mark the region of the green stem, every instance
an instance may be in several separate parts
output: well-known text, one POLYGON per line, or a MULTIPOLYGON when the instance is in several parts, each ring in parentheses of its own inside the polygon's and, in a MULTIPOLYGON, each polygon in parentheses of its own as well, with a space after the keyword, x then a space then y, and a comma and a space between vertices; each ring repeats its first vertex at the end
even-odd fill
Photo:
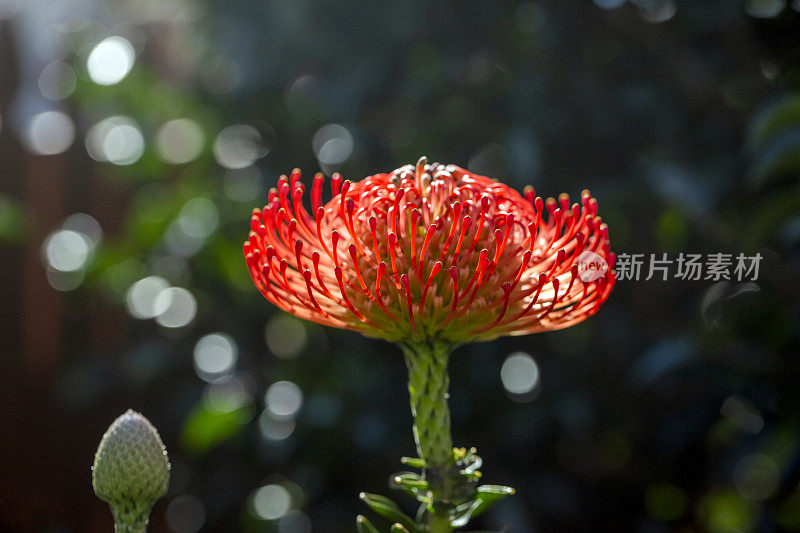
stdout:
POLYGON ((122 509, 112 508, 112 513, 114 517, 114 527, 115 533, 146 533, 151 506, 141 506, 131 503, 130 507, 124 506, 122 509))
POLYGON ((448 533, 452 530, 447 511, 451 500, 453 485, 453 469, 455 465, 450 427, 450 414, 447 402, 449 380, 447 370, 448 359, 452 349, 452 344, 431 341, 424 343, 406 343, 401 345, 404 352, 409 374, 408 388, 414 424, 413 428, 418 456, 426 462, 426 475, 432 502, 430 509, 428 525, 431 533, 448 533))
POLYGON ((433 514, 429 517, 428 525, 430 533, 449 533, 454 530, 450 524, 450 520, 447 515, 433 514))

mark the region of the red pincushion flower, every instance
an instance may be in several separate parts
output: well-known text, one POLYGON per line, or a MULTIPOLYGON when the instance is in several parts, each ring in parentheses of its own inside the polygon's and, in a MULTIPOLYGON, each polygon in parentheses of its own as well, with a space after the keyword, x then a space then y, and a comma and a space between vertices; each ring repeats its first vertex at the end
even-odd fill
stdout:
POLYGON ((560 329, 580 322, 595 313, 611 292, 615 279, 607 227, 597 215, 597 201, 585 190, 579 204, 570 204, 568 194, 542 201, 528 186, 524 197, 506 185, 453 165, 429 164, 423 156, 415 166, 407 165, 387 174, 377 174, 356 182, 344 181, 335 173, 332 179, 333 199, 322 205, 323 176, 317 173, 311 191, 312 217, 301 204, 304 191, 299 169, 280 178, 277 188, 270 191, 268 206, 253 211, 250 234, 243 250, 255 285, 269 301, 288 312, 315 322, 401 342, 441 341, 457 343, 560 329))

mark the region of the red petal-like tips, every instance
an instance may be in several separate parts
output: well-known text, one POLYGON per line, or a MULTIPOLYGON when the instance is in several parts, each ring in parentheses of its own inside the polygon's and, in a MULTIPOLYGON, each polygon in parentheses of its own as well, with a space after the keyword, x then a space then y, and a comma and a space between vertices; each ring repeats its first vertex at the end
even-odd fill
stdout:
POLYGON ((544 201, 527 188, 525 197, 503 184, 452 165, 430 164, 422 157, 416 165, 407 165, 391 173, 373 175, 357 182, 344 181, 336 174, 332 180, 333 199, 323 205, 323 176, 315 176, 311 193, 312 217, 301 203, 304 190, 299 171, 283 177, 270 193, 268 206, 254 210, 244 252, 254 284, 269 301, 292 314, 326 325, 353 330, 394 341, 418 341, 433 339, 457 343, 560 329, 578 323, 595 313, 607 298, 615 282, 607 228, 596 215, 597 203, 586 190, 572 206, 566 193, 544 201))

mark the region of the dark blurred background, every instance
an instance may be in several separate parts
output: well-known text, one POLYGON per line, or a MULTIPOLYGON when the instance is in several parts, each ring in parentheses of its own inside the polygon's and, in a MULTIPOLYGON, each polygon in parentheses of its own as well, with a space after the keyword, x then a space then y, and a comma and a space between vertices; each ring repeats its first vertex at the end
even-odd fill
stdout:
POLYGON ((158 426, 174 464, 170 492, 154 509, 151 531, 260 531, 289 533, 353 531, 360 490, 389 494, 388 474, 401 469, 399 456, 414 454, 403 359, 395 346, 297 320, 274 309, 252 286, 241 253, 251 209, 266 202, 266 190, 293 167, 358 178, 413 162, 421 156, 466 167, 520 188, 530 182, 541 196, 592 189, 618 254, 759 253, 764 257, 757 281, 620 281, 599 315, 569 330, 462 347, 451 360, 454 442, 477 447, 485 462, 484 482, 513 485, 519 492, 477 521, 480 528, 516 531, 800 531, 800 366, 798 337, 800 230, 800 1, 544 0, 533 2, 377 2, 210 0, 0 0, 0 335, 3 361, 0 418, 0 529, 11 531, 111 531, 111 513, 91 492, 90 467, 99 438, 113 419, 131 406, 158 426))

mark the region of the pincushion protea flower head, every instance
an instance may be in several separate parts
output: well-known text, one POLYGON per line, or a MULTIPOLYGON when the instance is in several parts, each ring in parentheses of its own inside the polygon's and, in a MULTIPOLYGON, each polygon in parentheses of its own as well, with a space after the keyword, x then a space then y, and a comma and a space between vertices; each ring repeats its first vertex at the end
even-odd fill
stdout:
POLYGON ((414 165, 407 165, 389 173, 372 175, 358 182, 345 181, 336 173, 331 180, 333 199, 323 204, 323 175, 316 174, 311 189, 311 214, 301 203, 305 189, 298 169, 280 179, 277 187, 269 192, 269 203, 262 209, 254 209, 248 241, 244 243, 244 254, 255 285, 268 300, 286 311, 321 324, 348 329, 397 342, 443 342, 452 344, 560 329, 580 322, 595 313, 611 292, 615 280, 607 227, 597 215, 597 201, 585 190, 579 203, 571 204, 567 194, 544 201, 528 186, 524 196, 504 184, 453 165, 429 164, 424 156, 414 165))

